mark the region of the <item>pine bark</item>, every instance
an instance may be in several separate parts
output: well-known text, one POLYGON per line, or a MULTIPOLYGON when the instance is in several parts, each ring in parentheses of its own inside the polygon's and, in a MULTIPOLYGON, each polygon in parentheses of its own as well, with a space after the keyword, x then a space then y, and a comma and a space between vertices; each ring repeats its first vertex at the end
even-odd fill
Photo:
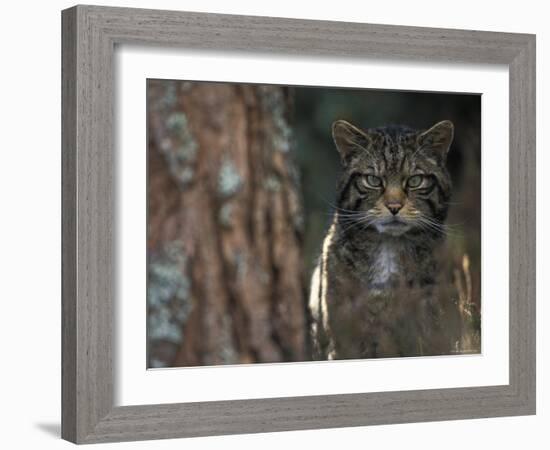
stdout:
POLYGON ((234 84, 148 80, 148 216, 147 239, 148 263, 148 353, 150 366, 185 366, 306 360, 306 340, 305 287, 302 263, 302 209, 297 187, 297 177, 290 157, 291 135, 289 124, 290 92, 284 87, 234 84))

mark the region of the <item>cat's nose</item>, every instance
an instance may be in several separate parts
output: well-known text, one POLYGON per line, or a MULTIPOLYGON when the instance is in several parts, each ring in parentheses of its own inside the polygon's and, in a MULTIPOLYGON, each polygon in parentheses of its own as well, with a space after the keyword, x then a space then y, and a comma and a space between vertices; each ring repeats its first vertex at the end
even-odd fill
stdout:
POLYGON ((391 203, 387 203, 386 206, 391 213, 393 214, 391 215, 395 215, 402 209, 403 205, 400 203, 395 202, 391 203))

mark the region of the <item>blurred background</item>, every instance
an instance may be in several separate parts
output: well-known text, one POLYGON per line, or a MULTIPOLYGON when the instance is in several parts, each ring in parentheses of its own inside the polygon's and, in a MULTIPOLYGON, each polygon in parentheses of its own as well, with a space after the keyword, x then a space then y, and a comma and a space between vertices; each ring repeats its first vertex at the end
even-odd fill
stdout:
POLYGON ((481 96, 475 95, 253 85, 148 79, 148 368, 311 360, 306 307, 310 280, 330 218, 341 164, 330 134, 332 121, 342 118, 364 129, 396 123, 424 130, 446 118, 455 124, 455 138, 447 159, 454 187, 448 222, 451 229, 441 255, 443 277, 452 289, 451 302, 461 312, 463 332, 460 348, 472 353, 480 350, 481 176, 481 96))

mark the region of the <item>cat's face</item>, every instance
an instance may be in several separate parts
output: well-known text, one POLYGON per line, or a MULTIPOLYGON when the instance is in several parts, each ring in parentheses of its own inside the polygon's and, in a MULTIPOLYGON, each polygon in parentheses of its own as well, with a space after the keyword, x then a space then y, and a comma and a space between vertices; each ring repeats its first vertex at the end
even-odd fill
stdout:
POLYGON ((442 121, 425 131, 417 131, 402 127, 386 127, 362 131, 346 121, 338 120, 333 125, 333 137, 341 156, 344 169, 338 200, 338 213, 340 221, 358 230, 369 228, 388 235, 399 236, 410 233, 442 234, 451 192, 451 181, 445 166, 447 153, 453 138, 453 124, 449 121, 442 121))

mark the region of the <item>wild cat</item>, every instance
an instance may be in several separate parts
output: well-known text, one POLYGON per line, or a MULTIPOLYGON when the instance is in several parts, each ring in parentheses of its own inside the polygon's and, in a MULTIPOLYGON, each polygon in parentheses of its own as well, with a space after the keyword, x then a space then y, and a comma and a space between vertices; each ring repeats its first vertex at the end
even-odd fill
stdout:
POLYGON ((362 130, 343 120, 337 120, 332 127, 333 138, 341 157, 343 172, 338 186, 335 212, 322 246, 320 259, 312 277, 309 307, 312 319, 311 332, 315 359, 358 358, 425 355, 446 353, 447 342, 442 336, 440 303, 434 292, 436 288, 437 266, 434 251, 442 241, 451 191, 451 180, 446 167, 447 154, 453 139, 454 126, 449 120, 442 121, 426 130, 415 130, 401 125, 362 130))

